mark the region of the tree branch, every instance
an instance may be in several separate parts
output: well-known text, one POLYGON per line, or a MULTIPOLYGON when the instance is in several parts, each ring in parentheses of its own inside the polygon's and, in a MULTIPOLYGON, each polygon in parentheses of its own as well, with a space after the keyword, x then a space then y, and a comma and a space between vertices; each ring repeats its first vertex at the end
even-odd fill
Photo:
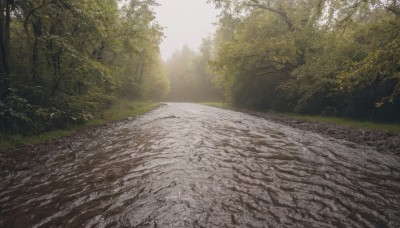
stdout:
POLYGON ((35 12, 36 11, 44 7, 46 2, 46 0, 42 0, 42 1, 41 5, 38 6, 29 11, 28 15, 26 16, 23 25, 24 23, 24 28, 27 35, 29 34, 28 29, 28 22, 30 18, 35 12))
POLYGON ((288 27, 289 31, 294 31, 295 29, 295 27, 293 23, 289 18, 286 13, 286 12, 272 8, 271 6, 259 3, 258 0, 251 0, 249 1, 253 3, 248 3, 247 6, 259 8, 264 9, 273 13, 277 14, 284 20, 288 27))

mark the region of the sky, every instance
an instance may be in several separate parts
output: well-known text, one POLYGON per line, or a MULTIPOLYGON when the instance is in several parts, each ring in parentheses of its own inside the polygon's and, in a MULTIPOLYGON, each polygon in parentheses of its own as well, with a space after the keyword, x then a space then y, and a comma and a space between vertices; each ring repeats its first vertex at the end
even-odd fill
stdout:
POLYGON ((180 49, 185 45, 189 46, 191 49, 196 50, 200 47, 202 40, 215 31, 215 26, 212 24, 217 21, 216 17, 218 13, 213 4, 207 4, 207 0, 158 0, 157 2, 162 5, 154 8, 158 19, 156 19, 163 28, 164 26, 164 33, 165 37, 161 45, 161 54, 164 60, 166 60, 172 55, 174 51, 180 49))

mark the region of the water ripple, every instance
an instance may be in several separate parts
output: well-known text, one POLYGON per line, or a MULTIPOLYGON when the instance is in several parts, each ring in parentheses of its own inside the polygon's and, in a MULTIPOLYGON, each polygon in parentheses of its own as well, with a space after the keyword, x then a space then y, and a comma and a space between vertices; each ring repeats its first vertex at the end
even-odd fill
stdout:
POLYGON ((169 104, 137 119, 113 125, 105 130, 91 132, 72 142, 63 142, 54 149, 49 145, 40 146, 39 150, 54 150, 53 156, 41 167, 10 174, 0 181, 0 227, 220 227, 400 227, 400 158, 390 154, 379 153, 371 148, 340 140, 328 139, 319 135, 295 129, 242 113, 191 104, 169 104))

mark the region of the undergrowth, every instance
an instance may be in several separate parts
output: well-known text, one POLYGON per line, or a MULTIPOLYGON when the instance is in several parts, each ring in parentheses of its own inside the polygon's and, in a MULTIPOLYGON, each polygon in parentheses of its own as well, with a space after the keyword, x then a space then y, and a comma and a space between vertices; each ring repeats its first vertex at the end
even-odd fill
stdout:
MULTIPOLYGON (((31 145, 44 142, 51 139, 55 139, 71 135, 75 133, 88 127, 93 126, 102 125, 111 122, 117 121, 129 117, 140 115, 145 113, 158 107, 161 104, 154 102, 135 102, 127 100, 116 100, 111 106, 111 107, 100 112, 94 115, 92 119, 80 124, 76 124, 70 125, 63 129, 56 129, 48 131, 38 134, 34 135, 12 134, 4 134, 0 135, 0 151, 4 151, 9 150, 17 146, 22 145, 31 145)), ((1 153, 0 158, 1 160, 1 153)))

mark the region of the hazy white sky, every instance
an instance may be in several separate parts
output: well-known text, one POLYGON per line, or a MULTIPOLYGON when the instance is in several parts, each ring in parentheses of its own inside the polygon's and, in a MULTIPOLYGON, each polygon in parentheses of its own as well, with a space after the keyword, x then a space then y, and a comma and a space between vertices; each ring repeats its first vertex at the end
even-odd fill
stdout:
POLYGON ((155 8, 155 12, 157 13, 157 20, 161 26, 165 27, 164 32, 165 37, 161 45, 161 53, 164 60, 167 60, 175 50, 179 49, 185 44, 196 51, 201 43, 202 39, 213 33, 215 28, 212 23, 216 22, 216 17, 218 13, 213 4, 207 4, 207 0, 158 0, 157 2, 162 5, 155 8))

